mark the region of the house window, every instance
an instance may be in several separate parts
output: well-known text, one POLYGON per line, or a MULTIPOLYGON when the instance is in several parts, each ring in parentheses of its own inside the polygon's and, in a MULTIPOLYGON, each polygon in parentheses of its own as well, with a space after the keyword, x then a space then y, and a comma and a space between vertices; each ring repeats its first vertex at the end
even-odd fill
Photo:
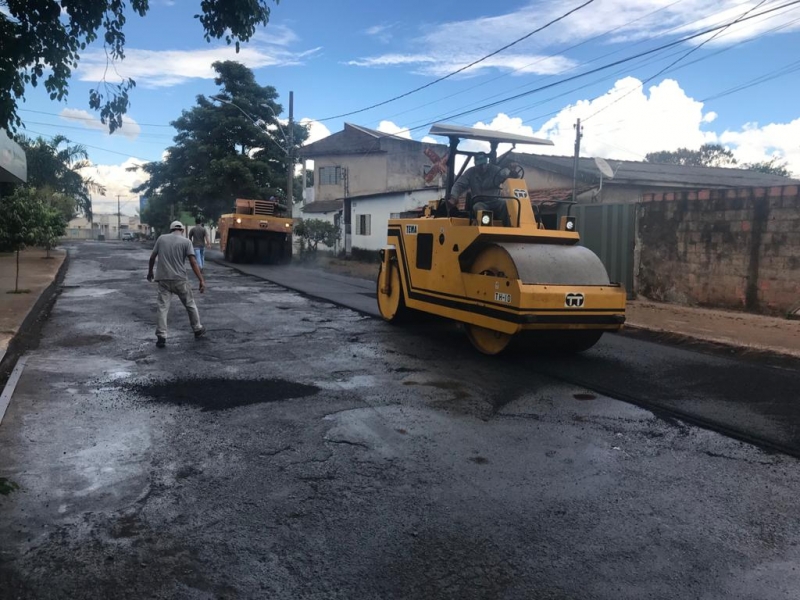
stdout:
POLYGON ((356 230, 355 235, 362 235, 367 236, 371 235, 371 215, 365 215, 356 215, 356 230))
POLYGON ((331 167, 320 167, 319 172, 320 185, 340 185, 342 178, 342 168, 339 166, 335 166, 331 167))
POLYGON ((399 213, 390 213, 390 219, 399 219, 401 213, 397 212, 399 213))

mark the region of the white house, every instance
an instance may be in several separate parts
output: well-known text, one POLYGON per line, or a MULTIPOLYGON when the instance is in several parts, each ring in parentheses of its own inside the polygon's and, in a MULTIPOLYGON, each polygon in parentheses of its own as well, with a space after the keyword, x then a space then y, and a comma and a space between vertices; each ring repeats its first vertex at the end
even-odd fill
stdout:
POLYGON ((388 220, 391 216, 426 205, 428 201, 442 197, 445 171, 437 165, 446 154, 446 145, 428 144, 347 123, 343 130, 302 148, 303 159, 314 159, 314 175, 313 202, 304 205, 301 209, 302 218, 320 218, 342 226, 342 239, 337 250, 343 249, 348 255, 354 250, 376 251, 385 245, 388 220))

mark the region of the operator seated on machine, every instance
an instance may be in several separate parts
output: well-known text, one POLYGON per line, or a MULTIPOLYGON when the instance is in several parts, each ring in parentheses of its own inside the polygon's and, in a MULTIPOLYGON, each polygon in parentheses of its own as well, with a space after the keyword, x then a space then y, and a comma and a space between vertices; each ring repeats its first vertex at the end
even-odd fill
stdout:
POLYGON ((501 185, 511 174, 511 169, 490 164, 488 154, 481 152, 474 156, 475 166, 469 168, 456 180, 447 201, 451 209, 457 205, 458 199, 464 192, 469 191, 475 202, 471 207, 470 218, 473 219, 479 210, 487 210, 492 212, 495 219, 502 221, 503 226, 510 227, 510 219, 506 199, 501 197, 501 185))

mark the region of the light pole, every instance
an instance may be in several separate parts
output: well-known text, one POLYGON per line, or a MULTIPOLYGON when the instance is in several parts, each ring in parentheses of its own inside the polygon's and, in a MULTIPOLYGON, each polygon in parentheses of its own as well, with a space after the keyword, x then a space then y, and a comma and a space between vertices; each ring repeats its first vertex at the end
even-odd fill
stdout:
MULTIPOLYGON (((283 129, 277 116, 271 106, 266 103, 261 103, 260 106, 268 109, 272 114, 283 137, 286 147, 282 146, 269 135, 266 136, 275 143, 287 156, 287 182, 286 195, 287 205, 291 211, 293 196, 294 161, 293 156, 293 91, 290 91, 289 100, 289 108, 288 137, 283 129)), ((263 120, 256 118, 232 101, 217 95, 208 97, 216 101, 234 106, 258 128, 267 133, 266 124, 263 120)))
POLYGON ((287 186, 286 195, 288 211, 291 211, 293 203, 293 184, 294 172, 293 149, 293 91, 290 91, 289 102, 289 114, 287 147, 288 160, 287 175, 287 186))

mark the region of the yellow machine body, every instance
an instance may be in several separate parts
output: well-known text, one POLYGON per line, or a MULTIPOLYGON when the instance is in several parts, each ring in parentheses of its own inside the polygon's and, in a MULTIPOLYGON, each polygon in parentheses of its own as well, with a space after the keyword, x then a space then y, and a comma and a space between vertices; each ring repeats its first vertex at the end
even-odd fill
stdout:
POLYGON ((276 201, 245 199, 235 199, 235 212, 223 215, 219 219, 218 224, 220 239, 220 249, 224 252, 226 260, 236 263, 248 263, 257 262, 271 264, 286 262, 292 259, 292 236, 293 219, 280 215, 280 207, 276 201))
POLYGON ((549 331, 551 339, 557 339, 557 332, 563 332, 564 349, 578 351, 591 347, 604 331, 619 331, 625 319, 626 292, 619 284, 611 283, 602 262, 588 249, 579 245, 580 236, 575 230, 546 230, 535 217, 523 179, 507 179, 503 185, 503 196, 507 197, 511 227, 504 227, 496 220, 489 226, 480 225, 480 218, 434 217, 430 212, 418 218, 388 220, 388 245, 382 251, 382 261, 378 284, 378 305, 383 318, 392 322, 408 309, 439 315, 465 324, 471 341, 482 353, 495 354, 506 348, 510 341, 526 331, 549 331))

